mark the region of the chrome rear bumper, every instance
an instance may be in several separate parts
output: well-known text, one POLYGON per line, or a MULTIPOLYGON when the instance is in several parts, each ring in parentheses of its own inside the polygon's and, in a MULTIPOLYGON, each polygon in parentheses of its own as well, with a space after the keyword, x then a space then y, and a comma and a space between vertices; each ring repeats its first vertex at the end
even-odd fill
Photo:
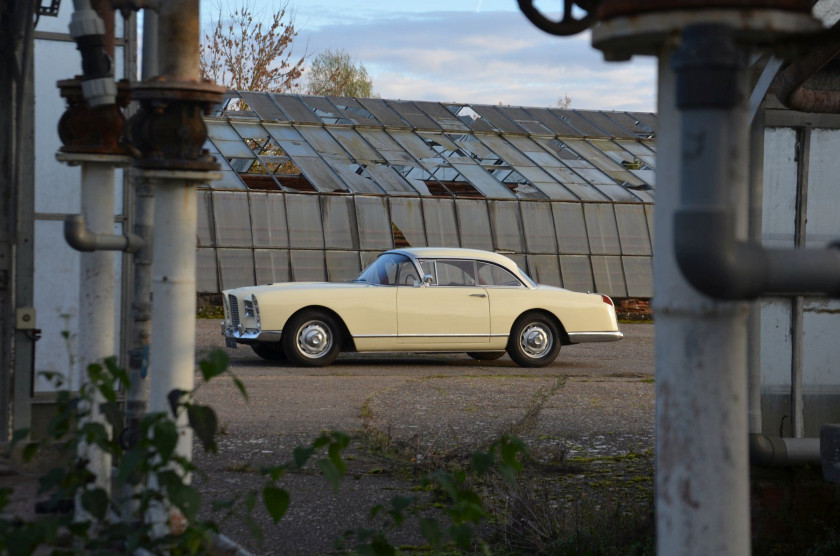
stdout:
POLYGON ((573 344, 582 343, 605 342, 609 342, 621 340, 624 334, 620 331, 610 331, 608 332, 572 332, 568 333, 569 340, 573 344))

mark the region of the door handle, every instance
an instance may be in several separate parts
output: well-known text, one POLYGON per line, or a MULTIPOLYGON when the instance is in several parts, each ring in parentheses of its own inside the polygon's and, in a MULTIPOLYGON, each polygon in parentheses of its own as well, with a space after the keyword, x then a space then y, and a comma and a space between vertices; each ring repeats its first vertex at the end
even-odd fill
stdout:
POLYGON ((483 293, 473 293, 475 294, 470 294, 471 297, 476 297, 483 298, 487 297, 487 294, 483 293))

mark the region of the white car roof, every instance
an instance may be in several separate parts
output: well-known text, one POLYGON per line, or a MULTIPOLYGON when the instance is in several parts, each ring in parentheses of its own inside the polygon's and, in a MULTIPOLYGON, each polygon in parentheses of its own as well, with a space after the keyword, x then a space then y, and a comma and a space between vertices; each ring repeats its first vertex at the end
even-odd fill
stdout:
POLYGON ((427 247, 420 247, 416 248, 405 248, 390 250, 389 253, 402 253, 407 254, 416 258, 441 258, 464 259, 478 259, 496 263, 514 272, 517 268, 517 264, 509 258, 503 255, 496 253, 477 249, 455 248, 427 247))

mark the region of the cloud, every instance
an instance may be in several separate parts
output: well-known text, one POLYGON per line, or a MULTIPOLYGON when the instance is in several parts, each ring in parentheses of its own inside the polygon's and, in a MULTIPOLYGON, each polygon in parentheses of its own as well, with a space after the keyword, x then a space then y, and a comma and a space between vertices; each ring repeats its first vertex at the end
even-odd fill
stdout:
POLYGON ((600 52, 592 48, 588 33, 569 38, 554 37, 539 31, 518 12, 491 11, 431 12, 390 14, 373 19, 354 18, 351 22, 329 22, 309 31, 303 28, 297 40, 313 54, 327 49, 344 49, 365 65, 373 79, 375 92, 384 98, 540 106, 554 106, 558 98, 567 93, 572 99, 572 108, 653 111, 655 107, 655 62, 651 59, 635 59, 630 63, 605 63, 600 52))

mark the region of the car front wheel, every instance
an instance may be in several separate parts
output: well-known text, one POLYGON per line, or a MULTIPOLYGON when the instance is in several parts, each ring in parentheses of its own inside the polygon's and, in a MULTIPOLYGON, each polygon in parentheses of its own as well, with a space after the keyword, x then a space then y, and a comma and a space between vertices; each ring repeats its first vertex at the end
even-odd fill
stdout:
POLYGON ((561 348, 560 335, 557 327, 552 320, 541 314, 529 314, 522 317, 514 326, 508 343, 508 352, 512 360, 520 366, 525 367, 542 367, 551 363, 557 356, 561 348))
POLYGON ((331 315, 317 311, 312 311, 299 314, 292 318, 284 329, 282 342, 286 356, 291 363, 303 366, 315 367, 328 365, 333 362, 340 352, 339 329, 331 315))

